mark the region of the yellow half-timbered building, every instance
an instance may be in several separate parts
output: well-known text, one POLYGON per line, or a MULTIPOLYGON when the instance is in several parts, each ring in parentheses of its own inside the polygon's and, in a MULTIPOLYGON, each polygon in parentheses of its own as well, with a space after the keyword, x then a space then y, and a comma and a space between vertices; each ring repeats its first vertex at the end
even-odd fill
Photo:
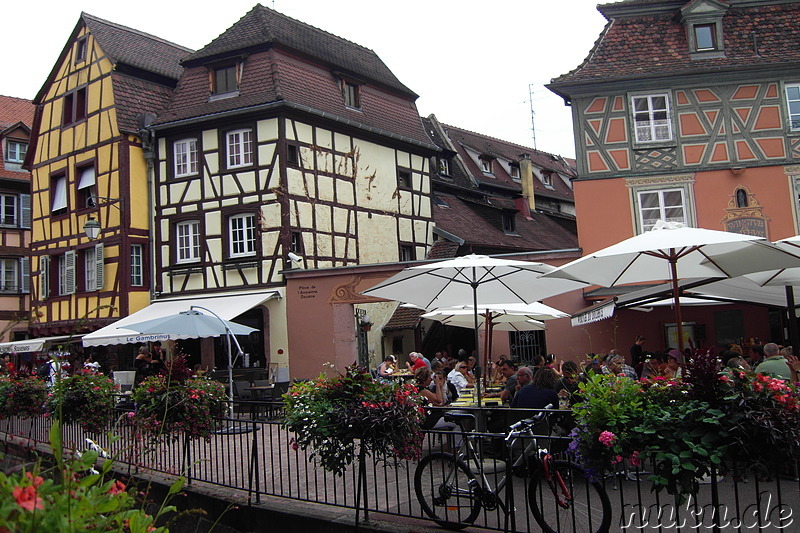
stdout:
POLYGON ((32 314, 31 333, 36 336, 71 335, 93 331, 150 304, 150 162, 146 126, 166 104, 181 73, 179 59, 191 51, 144 33, 83 13, 50 74, 35 99, 34 133, 27 160, 32 172, 32 314))

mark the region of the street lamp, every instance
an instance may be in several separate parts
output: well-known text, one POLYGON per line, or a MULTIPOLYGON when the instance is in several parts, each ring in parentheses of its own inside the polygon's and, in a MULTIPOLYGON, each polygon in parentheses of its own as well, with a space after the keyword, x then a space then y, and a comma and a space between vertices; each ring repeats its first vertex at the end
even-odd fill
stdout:
POLYGON ((101 225, 95 218, 90 216, 86 222, 83 227, 84 232, 89 240, 95 240, 99 236, 101 229, 101 225))
MULTIPOLYGON (((118 209, 122 214, 124 205, 122 199, 118 198, 101 197, 93 195, 87 199, 87 205, 91 205, 95 207, 112 206, 118 209), (106 200, 105 204, 101 205, 97 203, 97 200, 106 200)), ((84 232, 89 240, 93 240, 97 239, 102 229, 100 222, 90 215, 83 227, 84 232)))

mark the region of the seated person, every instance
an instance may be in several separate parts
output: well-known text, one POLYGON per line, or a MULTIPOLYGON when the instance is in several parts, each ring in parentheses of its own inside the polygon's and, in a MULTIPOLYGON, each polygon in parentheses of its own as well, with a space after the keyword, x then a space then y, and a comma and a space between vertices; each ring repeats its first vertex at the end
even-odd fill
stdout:
POLYGON ((407 362, 408 369, 413 373, 418 369, 423 367, 430 368, 429 364, 427 364, 421 353, 415 352, 410 352, 409 355, 410 362, 407 362))
POLYGON ((557 374, 551 368, 543 367, 536 372, 533 377, 530 384, 520 389, 514 397, 510 407, 537 409, 543 409, 548 405, 552 405, 552 408, 557 408, 559 403, 558 396, 555 390, 558 380, 557 374))
POLYGON ((467 370, 467 364, 460 361, 456 363, 455 367, 447 376, 447 381, 453 384, 458 395, 461 395, 463 389, 473 386, 469 382, 466 376, 467 370))
POLYGON ((499 367, 501 373, 506 379, 505 385, 502 391, 497 393, 488 393, 483 396, 487 398, 498 397, 505 403, 512 400, 516 391, 518 382, 516 375, 517 371, 515 363, 509 360, 504 360, 499 367))
POLYGON ((390 354, 391 355, 387 355, 383 362, 379 365, 378 370, 378 375, 385 378, 391 376, 396 370, 395 363, 396 365, 396 360, 395 356, 390 354))
MULTIPOLYGON (((459 395, 455 385, 447 380, 443 370, 439 370, 432 372, 435 380, 439 375, 444 380, 445 386, 443 387, 444 397, 444 405, 448 405, 457 399, 459 395)), ((429 386, 428 389, 435 393, 436 383, 432 382, 429 386)))

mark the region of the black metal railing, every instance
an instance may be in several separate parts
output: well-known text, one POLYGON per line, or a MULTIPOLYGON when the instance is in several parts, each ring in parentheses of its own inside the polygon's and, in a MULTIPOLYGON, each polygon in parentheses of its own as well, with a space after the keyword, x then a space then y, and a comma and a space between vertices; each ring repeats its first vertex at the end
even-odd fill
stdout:
MULTIPOLYGON (((254 411, 245 403, 236 407, 240 417, 219 420, 220 430, 209 440, 190 441, 182 438, 154 445, 141 437, 130 423, 126 412, 121 411, 113 433, 117 439, 104 435, 87 434, 75 423, 63 427, 64 448, 82 450, 87 448, 85 439, 90 438, 112 454, 129 474, 150 473, 185 476, 189 484, 211 484, 244 491, 251 503, 259 503, 265 495, 356 509, 357 505, 371 513, 381 513, 426 519, 414 490, 414 473, 418 463, 388 456, 366 458, 366 497, 357 501, 358 471, 357 457, 340 478, 315 465, 310 452, 292 447, 292 434, 282 426, 281 403, 276 401, 265 410, 254 411)), ((652 466, 635 469, 621 464, 617 472, 604 476, 600 481, 611 501, 612 514, 611 531, 694 531, 700 528, 715 531, 791 530, 795 511, 800 509, 800 484, 795 464, 788 465, 779 472, 755 474, 736 469, 713 476, 684 502, 662 492, 653 492, 646 471, 653 471, 652 466)), ((522 419, 531 412, 506 409, 476 409, 477 429, 471 435, 485 468, 484 473, 491 487, 507 475, 511 494, 501 493, 496 496, 502 502, 513 496, 513 518, 504 513, 502 505, 486 505, 475 522, 476 527, 502 531, 512 522, 516 531, 540 531, 529 510, 530 472, 525 469, 505 473, 503 441, 499 434, 488 430, 505 425, 512 418, 522 419)), ((33 419, 10 418, 0 421, 0 432, 21 446, 49 443, 50 418, 41 417, 33 419)), ((422 454, 453 447, 454 432, 428 431, 422 454)), ((559 458, 564 458, 569 438, 549 435, 536 438, 559 458)))

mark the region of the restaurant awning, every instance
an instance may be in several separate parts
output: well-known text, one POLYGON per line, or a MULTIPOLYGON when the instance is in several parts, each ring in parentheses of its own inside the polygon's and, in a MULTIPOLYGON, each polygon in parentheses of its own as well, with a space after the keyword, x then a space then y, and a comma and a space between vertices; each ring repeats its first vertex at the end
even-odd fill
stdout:
POLYGON ((27 339, 12 342, 0 343, 0 354, 11 353, 16 353, 35 352, 42 351, 47 346, 62 343, 68 340, 78 342, 81 338, 80 334, 70 336, 58 336, 27 339))
POLYGON ((281 294, 277 291, 259 291, 246 293, 206 295, 197 297, 170 298, 156 301, 147 307, 83 337, 83 346, 95 346, 138 343, 172 340, 173 336, 169 334, 142 334, 125 328, 126 325, 176 314, 180 312, 189 310, 191 306, 200 306, 210 310, 225 320, 230 320, 256 306, 272 298, 280 298, 281 294))

